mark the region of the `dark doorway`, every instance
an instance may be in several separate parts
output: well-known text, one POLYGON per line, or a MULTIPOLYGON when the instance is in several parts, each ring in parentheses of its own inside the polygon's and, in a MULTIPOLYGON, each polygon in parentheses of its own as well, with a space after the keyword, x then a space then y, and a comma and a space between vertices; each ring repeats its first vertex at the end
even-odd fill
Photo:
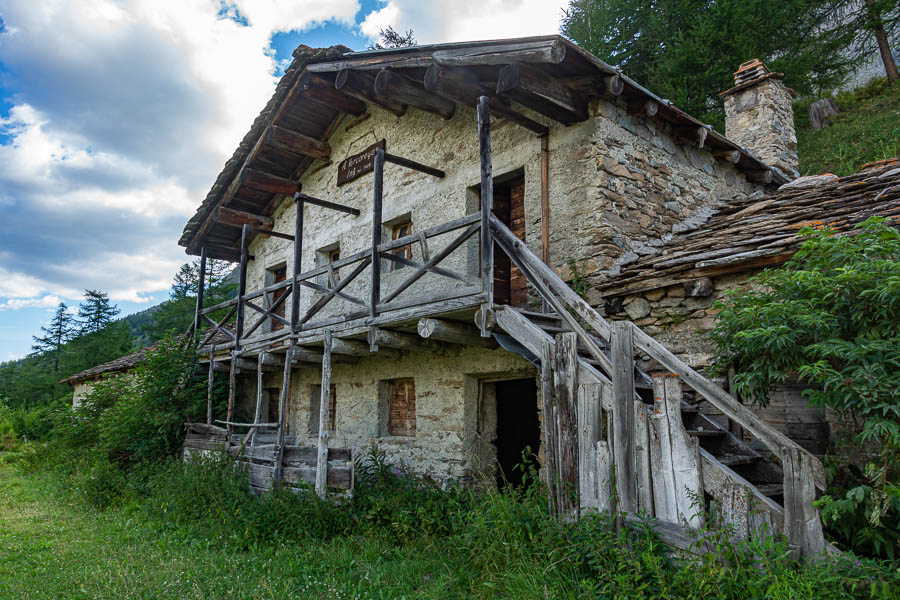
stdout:
POLYGON ((497 432, 495 444, 497 449, 498 471, 498 486, 502 487, 505 483, 516 488, 522 487, 524 481, 522 466, 523 457, 533 463, 537 463, 537 454, 540 443, 540 424, 538 416, 536 383, 533 378, 495 382, 495 387, 497 414, 497 432))
MULTIPOLYGON (((524 186, 524 176, 518 175, 513 178, 499 181, 495 180, 494 187, 493 213, 521 240, 525 241, 524 186)), ((512 264, 510 258, 496 245, 494 251, 494 303, 517 306, 527 303, 526 281, 519 269, 512 264)))

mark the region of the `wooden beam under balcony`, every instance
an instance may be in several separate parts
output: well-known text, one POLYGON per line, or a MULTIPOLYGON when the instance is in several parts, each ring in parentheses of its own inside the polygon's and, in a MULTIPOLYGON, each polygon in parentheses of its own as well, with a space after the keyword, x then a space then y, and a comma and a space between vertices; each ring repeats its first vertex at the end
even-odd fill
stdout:
POLYGON ((241 227, 246 224, 254 228, 263 229, 271 229, 274 225, 274 218, 238 210, 222 206, 218 206, 214 212, 214 219, 217 223, 228 226, 241 227))
POLYGON ((374 89, 374 76, 369 73, 343 69, 338 74, 335 79, 335 88, 344 93, 359 99, 367 103, 376 105, 398 116, 403 116, 406 111, 406 105, 390 101, 375 94, 374 89))
POLYGON ((296 181, 280 176, 263 171, 247 168, 242 172, 241 179, 242 184, 254 189, 275 193, 293 196, 299 189, 299 185, 296 181))
POLYGON ((577 96, 561 82, 533 65, 514 63, 502 68, 498 75, 496 91, 543 115, 565 124, 571 124, 588 119, 587 102, 582 98, 577 96))
MULTIPOLYGON (((203 247, 206 248, 206 253, 207 257, 219 260, 224 260, 230 262, 239 262, 241 253, 239 249, 235 248, 216 245, 204 244, 203 247)), ((199 253, 199 248, 190 249, 189 253, 192 254, 199 253)))
POLYGON ((358 99, 340 91, 328 80, 306 71, 299 80, 299 87, 300 93, 314 100, 351 115, 360 116, 366 112, 366 104, 358 99))
POLYGON ((423 339, 415 335, 406 333, 373 327, 368 334, 368 340, 370 347, 381 348, 390 348, 398 350, 427 352, 441 355, 446 354, 448 348, 444 345, 435 341, 423 339))
POLYGON ((472 346, 493 348, 497 347, 497 342, 491 337, 482 337, 478 329, 466 324, 441 319, 429 318, 423 318, 418 321, 417 328, 420 337, 449 343, 472 346))
POLYGON ((321 141, 284 127, 276 126, 271 126, 267 132, 266 137, 266 143, 271 146, 284 151, 309 157, 326 159, 330 158, 331 152, 330 145, 326 142, 321 141))
POLYGON ((490 107, 492 113, 521 126, 539 135, 545 135, 548 131, 548 127, 515 111, 501 98, 493 95, 493 91, 481 82, 476 72, 470 69, 461 67, 447 67, 436 64, 432 64, 427 70, 423 81, 425 89, 453 101, 470 106, 474 106, 480 96, 490 96, 490 107))
POLYGON ((431 93, 420 84, 400 73, 389 69, 382 69, 374 79, 374 90, 375 94, 387 100, 404 104, 438 115, 445 119, 450 119, 455 112, 456 106, 455 102, 431 93))

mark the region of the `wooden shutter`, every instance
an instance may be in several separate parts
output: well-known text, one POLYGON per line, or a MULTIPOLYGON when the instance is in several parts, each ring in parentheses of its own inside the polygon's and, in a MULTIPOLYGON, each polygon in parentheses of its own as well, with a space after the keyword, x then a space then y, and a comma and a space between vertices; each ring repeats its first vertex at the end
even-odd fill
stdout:
MULTIPOLYGON (((412 224, 410 220, 396 225, 392 228, 392 241, 410 235, 412 231, 412 224)), ((409 259, 412 259, 412 245, 410 244, 390 251, 394 255, 409 259)), ((407 266, 395 261, 391 261, 390 271, 398 270, 407 266)))
MULTIPOLYGON (((287 269, 285 265, 272 270, 273 278, 273 284, 282 282, 286 280, 286 275, 287 269)), ((282 288, 272 293, 271 301, 273 304, 278 300, 287 294, 290 288, 282 288)), ((284 318, 286 314, 286 306, 287 300, 284 300, 273 313, 274 314, 284 318)), ((281 330, 285 325, 280 321, 271 317, 271 331, 281 330)))
MULTIPOLYGON (((320 417, 321 388, 320 384, 311 386, 309 420, 309 432, 312 434, 318 434, 320 417)), ((336 388, 335 384, 331 384, 329 398, 329 420, 328 427, 331 432, 335 431, 336 416, 336 388)))
POLYGON ((393 436, 414 437, 416 432, 415 388, 413 378, 393 380, 390 384, 388 430, 389 435, 393 436))

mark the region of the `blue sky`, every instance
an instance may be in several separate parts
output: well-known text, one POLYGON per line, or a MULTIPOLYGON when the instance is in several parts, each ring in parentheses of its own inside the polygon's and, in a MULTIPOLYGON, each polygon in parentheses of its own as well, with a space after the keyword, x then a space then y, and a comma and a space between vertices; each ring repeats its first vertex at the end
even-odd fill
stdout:
POLYGON ((106 290, 125 315, 145 309, 167 298, 172 277, 187 257, 177 243, 183 226, 207 192, 221 168, 270 96, 296 45, 319 47, 340 44, 363 51, 384 26, 413 30, 419 44, 557 33, 565 0, 463 0, 424 2, 420 0, 86 0, 0 0, 0 215, 0 362, 28 354, 32 336, 49 320, 59 301, 76 308, 85 289, 106 290))

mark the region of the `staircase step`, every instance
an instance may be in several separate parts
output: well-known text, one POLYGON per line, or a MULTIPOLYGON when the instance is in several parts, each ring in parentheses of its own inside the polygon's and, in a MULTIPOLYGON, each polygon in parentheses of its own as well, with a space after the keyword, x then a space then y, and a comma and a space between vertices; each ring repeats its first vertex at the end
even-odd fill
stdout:
POLYGON ((784 486, 780 483, 767 483, 763 484, 754 484, 757 489, 764 495, 769 497, 782 495, 784 486))
POLYGON ((549 320, 560 321, 561 319, 560 315, 556 313, 545 313, 534 311, 525 310, 519 309, 518 312, 523 315, 532 320, 549 320))
POLYGON ((690 435, 701 437, 716 437, 725 436, 726 432, 721 430, 709 429, 690 429, 685 431, 690 435))
POLYGON ((751 464, 761 459, 759 457, 750 455, 732 454, 727 454, 720 456, 715 456, 716 460, 722 464, 730 467, 740 465, 751 464))

